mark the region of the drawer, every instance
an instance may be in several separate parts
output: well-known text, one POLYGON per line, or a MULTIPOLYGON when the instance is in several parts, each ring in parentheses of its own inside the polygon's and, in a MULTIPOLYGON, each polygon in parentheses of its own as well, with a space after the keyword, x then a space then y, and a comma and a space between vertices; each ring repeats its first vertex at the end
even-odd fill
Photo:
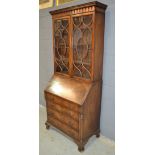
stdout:
POLYGON ((79 130, 79 125, 78 121, 76 121, 67 115, 64 114, 59 112, 54 109, 48 108, 47 110, 48 118, 54 118, 59 121, 63 123, 64 124, 65 124, 71 128, 78 132, 79 130))
POLYGON ((51 101, 54 102, 54 103, 64 107, 65 108, 66 108, 72 111, 79 112, 80 110, 78 105, 74 103, 70 102, 66 100, 62 99, 59 97, 54 96, 47 93, 46 95, 46 99, 47 101, 51 101))
POLYGON ((68 109, 72 110, 76 112, 79 112, 79 108, 78 105, 75 104, 62 99, 57 97, 54 97, 54 102, 63 106, 67 108, 68 109))
POLYGON ((56 104, 53 102, 48 101, 50 102, 50 106, 47 108, 52 109, 53 109, 58 112, 66 116, 71 118, 76 121, 79 121, 79 113, 73 111, 62 106, 58 104, 56 104))
POLYGON ((76 139, 79 139, 79 133, 65 124, 56 119, 52 117, 51 116, 48 120, 50 124, 51 124, 60 130, 67 134, 67 135, 72 137, 76 139))

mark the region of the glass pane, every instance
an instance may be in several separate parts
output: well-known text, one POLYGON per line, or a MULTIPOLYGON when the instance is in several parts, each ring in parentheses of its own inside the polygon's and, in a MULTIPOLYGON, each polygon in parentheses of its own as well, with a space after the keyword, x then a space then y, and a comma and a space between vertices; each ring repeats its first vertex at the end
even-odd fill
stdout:
POLYGON ((55 20, 54 23, 54 41, 55 57, 55 71, 58 72, 65 73, 67 74, 69 70, 69 35, 68 33, 69 29, 69 25, 68 25, 69 23, 67 19, 63 19, 61 20, 55 20))
POLYGON ((92 15, 87 15, 83 16, 73 17, 73 75, 75 76, 82 77, 88 79, 92 78, 91 77, 91 64, 92 46, 92 15))

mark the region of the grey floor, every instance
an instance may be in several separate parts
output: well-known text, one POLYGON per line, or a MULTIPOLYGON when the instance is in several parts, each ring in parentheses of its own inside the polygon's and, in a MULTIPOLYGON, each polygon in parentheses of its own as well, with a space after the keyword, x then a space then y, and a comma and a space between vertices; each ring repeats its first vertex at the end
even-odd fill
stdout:
POLYGON ((99 139, 94 136, 91 138, 89 140, 86 146, 85 147, 85 151, 81 153, 77 150, 77 145, 68 137, 64 135, 57 130, 53 128, 48 130, 47 131, 45 127, 46 115, 46 111, 44 107, 42 106, 40 106, 40 129, 39 142, 40 140, 39 149, 40 155, 82 155, 80 154, 87 155, 114 155, 115 149, 115 147, 114 142, 105 137, 101 135, 99 139))

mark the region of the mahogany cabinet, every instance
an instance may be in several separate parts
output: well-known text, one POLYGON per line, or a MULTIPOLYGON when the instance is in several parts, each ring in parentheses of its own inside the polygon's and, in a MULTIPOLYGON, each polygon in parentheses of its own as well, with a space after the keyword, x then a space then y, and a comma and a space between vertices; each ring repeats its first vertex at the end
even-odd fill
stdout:
POLYGON ((53 26, 53 40, 54 62, 54 74, 49 82, 47 87, 44 92, 46 101, 47 113, 47 120, 45 124, 47 129, 51 126, 53 126, 72 138, 78 146, 79 151, 84 151, 84 146, 92 135, 96 135, 96 137, 99 137, 100 131, 100 117, 101 101, 103 60, 104 38, 105 12, 107 6, 101 3, 94 1, 96 2, 92 2, 80 5, 54 11, 51 11, 53 26))

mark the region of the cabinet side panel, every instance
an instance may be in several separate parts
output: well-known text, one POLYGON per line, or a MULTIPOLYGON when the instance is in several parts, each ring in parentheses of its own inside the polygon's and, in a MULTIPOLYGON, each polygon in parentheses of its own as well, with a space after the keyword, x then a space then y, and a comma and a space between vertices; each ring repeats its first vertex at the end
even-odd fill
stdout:
POLYGON ((100 117, 101 101, 101 94, 102 82, 96 82, 92 88, 88 96, 84 105, 84 114, 83 131, 83 138, 86 139, 90 137, 91 135, 95 134, 97 133, 95 132, 100 130, 100 117))
POLYGON ((95 15, 95 32, 94 41, 95 45, 94 50, 95 48, 94 55, 94 80, 101 80, 102 78, 103 62, 104 46, 104 33, 105 21, 105 17, 104 13, 98 12, 96 12, 95 15))

